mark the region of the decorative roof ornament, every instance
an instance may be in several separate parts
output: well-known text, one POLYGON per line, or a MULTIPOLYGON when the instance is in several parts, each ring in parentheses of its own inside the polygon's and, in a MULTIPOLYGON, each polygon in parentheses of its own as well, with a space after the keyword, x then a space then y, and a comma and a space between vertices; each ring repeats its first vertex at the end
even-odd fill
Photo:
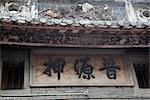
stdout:
POLYGON ((105 5, 102 10, 103 10, 101 14, 102 14, 102 19, 105 20, 109 20, 110 21, 111 20, 112 22, 113 18, 113 11, 112 10, 114 9, 110 8, 109 7, 106 3, 105 5))
POLYGON ((31 4, 31 0, 27 0, 29 1, 25 4, 28 6, 32 5, 31 4))
POLYGON ((22 10, 20 14, 21 17, 25 17, 26 18, 31 17, 31 15, 30 8, 27 6, 22 6, 22 10))
POLYGON ((133 22, 136 23, 137 21, 137 17, 134 10, 133 6, 130 0, 124 0, 125 4, 125 7, 128 20, 131 24, 133 22))
POLYGON ((31 14, 32 18, 38 19, 38 6, 37 8, 35 3, 34 1, 32 6, 31 4, 31 12, 32 16, 31 14))
POLYGON ((104 11, 107 11, 109 8, 107 4, 105 4, 104 11))
POLYGON ((21 4, 17 2, 7 2, 5 3, 6 11, 10 14, 8 15, 12 16, 21 12, 21 4))
POLYGON ((148 22, 146 21, 150 20, 150 10, 146 9, 141 9, 137 10, 137 15, 138 19, 142 22, 148 22))
POLYGON ((53 12, 52 10, 48 9, 41 12, 46 16, 48 16, 52 18, 62 18, 64 16, 62 15, 58 12, 53 12))
POLYGON ((16 1, 9 1, 5 3, 3 3, 0 5, 0 9, 3 11, 0 11, 0 15, 1 15, 3 19, 10 20, 6 17, 12 18, 10 17, 15 16, 19 19, 17 20, 21 20, 25 21, 27 18, 31 17, 33 19, 38 19, 38 7, 36 3, 38 2, 34 2, 32 3, 31 4, 32 0, 27 0, 29 1, 25 4, 21 1, 22 2, 16 1))
POLYGON ((0 4, 0 14, 4 14, 4 16, 6 12, 5 11, 5 6, 2 4, 0 4))
POLYGON ((85 13, 86 13, 91 10, 94 10, 95 9, 93 5, 88 3, 84 3, 82 4, 78 4, 78 6, 82 8, 82 12, 85 13))

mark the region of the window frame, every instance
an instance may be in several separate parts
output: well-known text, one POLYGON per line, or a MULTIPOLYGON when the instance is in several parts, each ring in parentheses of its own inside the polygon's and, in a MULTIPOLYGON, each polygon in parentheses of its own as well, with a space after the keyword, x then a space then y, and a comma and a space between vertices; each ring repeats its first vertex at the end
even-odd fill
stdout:
POLYGON ((19 89, 23 89, 24 87, 24 61, 18 61, 18 62, 14 60, 10 61, 11 60, 4 60, 2 63, 3 67, 2 65, 2 75, 1 86, 1 90, 8 90, 19 89))
POLYGON ((3 49, 3 51, 0 47, 0 89, 1 95, 5 95, 3 96, 7 95, 5 96, 12 94, 12 93, 19 94, 26 93, 30 93, 29 78, 29 61, 28 52, 24 50, 20 50, 14 51, 16 50, 11 50, 7 49, 9 50, 3 49), (2 56, 3 53, 4 55, 7 54, 9 55, 11 53, 13 55, 18 55, 16 56, 15 57, 20 59, 24 61, 24 83, 22 89, 10 89, 2 90, 1 87, 2 73, 3 62, 5 58, 3 57, 2 56), (4 52, 7 51, 9 52, 4 52))
MULTIPOLYGON (((129 65, 132 73, 132 78, 134 82, 134 94, 139 97, 144 97, 144 98, 148 97, 149 99, 150 89, 150 88, 140 88, 139 85, 136 74, 136 72, 133 65, 134 64, 134 60, 137 58, 141 58, 140 60, 136 60, 139 62, 143 62, 145 60, 143 59, 142 58, 143 57, 145 57, 145 55, 135 55, 133 56, 129 56, 127 60, 128 64, 128 67, 129 65)), ((150 58, 149 54, 148 56, 147 54, 146 57, 149 57, 150 58)))

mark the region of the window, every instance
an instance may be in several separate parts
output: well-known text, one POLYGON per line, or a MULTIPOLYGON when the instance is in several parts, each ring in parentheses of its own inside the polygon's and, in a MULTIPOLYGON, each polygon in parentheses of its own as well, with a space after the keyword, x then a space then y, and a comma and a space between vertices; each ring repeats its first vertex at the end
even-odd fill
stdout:
POLYGON ((145 64, 137 63, 139 64, 134 64, 134 66, 136 73, 137 78, 139 86, 139 88, 150 88, 150 79, 148 78, 150 78, 149 74, 150 76, 149 72, 150 73, 149 69, 150 71, 149 66, 149 64, 145 64))
POLYGON ((22 61, 23 62, 19 61, 3 61, 2 73, 1 88, 2 90, 17 89, 21 89, 23 88, 24 80, 24 62, 22 61))

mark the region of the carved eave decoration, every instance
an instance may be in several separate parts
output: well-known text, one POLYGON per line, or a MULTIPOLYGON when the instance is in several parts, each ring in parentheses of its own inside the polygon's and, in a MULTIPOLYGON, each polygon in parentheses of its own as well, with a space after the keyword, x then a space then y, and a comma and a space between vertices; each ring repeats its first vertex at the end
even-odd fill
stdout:
POLYGON ((149 41, 150 29, 150 18, 149 11, 150 13, 149 7, 145 4, 137 4, 141 6, 137 6, 136 2, 133 4, 127 0, 122 3, 118 2, 102 2, 98 1, 92 2, 72 2, 72 0, 68 3, 49 3, 51 2, 46 3, 29 0, 25 3, 20 3, 12 1, 10 2, 1 3, 0 8, 1 8, 0 15, 0 44, 14 44, 19 45, 42 46, 66 47, 80 47, 107 48, 142 47, 149 47, 150 43, 149 41))

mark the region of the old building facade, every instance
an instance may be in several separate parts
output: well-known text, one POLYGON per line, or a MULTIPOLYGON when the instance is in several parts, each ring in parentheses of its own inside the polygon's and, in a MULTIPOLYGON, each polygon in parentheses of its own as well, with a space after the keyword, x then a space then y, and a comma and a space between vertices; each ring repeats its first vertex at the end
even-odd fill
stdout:
POLYGON ((97 99, 124 100, 129 99, 133 100, 137 99, 141 100, 150 99, 150 72, 149 59, 150 37, 150 1, 148 0, 92 0, 20 0, 7 0, 9 1, 0 0, 0 79, 0 99, 30 100, 34 99, 38 100, 53 99, 97 99))

